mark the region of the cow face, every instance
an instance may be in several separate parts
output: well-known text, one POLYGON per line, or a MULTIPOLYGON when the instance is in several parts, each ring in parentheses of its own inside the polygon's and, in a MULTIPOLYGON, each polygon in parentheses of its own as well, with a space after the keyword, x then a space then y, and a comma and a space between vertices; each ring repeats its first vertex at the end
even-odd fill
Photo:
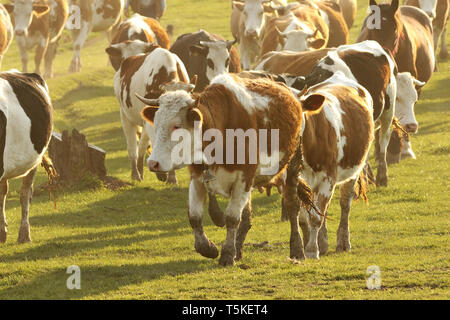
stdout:
POLYGON ((408 72, 398 73, 396 78, 397 82, 397 93, 395 111, 395 115, 398 119, 400 123, 403 127, 408 133, 416 133, 418 129, 418 123, 416 120, 414 110, 415 105, 418 99, 418 95, 416 89, 422 87, 425 83, 417 80, 408 72))
POLYGON ((422 10, 432 19, 434 19, 436 16, 436 12, 437 0, 419 0, 419 5, 422 10))
POLYGON ((150 43, 144 42, 140 40, 129 40, 111 45, 104 50, 112 57, 118 57, 122 61, 131 56, 135 56, 141 54, 149 53, 158 47, 150 43))
POLYGON ((28 35, 28 29, 32 22, 34 16, 39 17, 46 14, 50 11, 50 6, 43 4, 36 4, 34 0, 17 0, 12 4, 5 4, 4 6, 13 17, 15 28, 15 34, 17 37, 26 36, 28 35))
MULTIPOLYGON (((398 44, 400 36, 399 32, 399 28, 400 22, 397 14, 399 5, 399 0, 392 0, 391 4, 384 4, 378 5, 375 0, 370 0, 370 6, 379 6, 380 18, 380 24, 379 28, 375 27, 368 28, 368 35, 367 40, 374 40, 378 42, 382 46, 390 50, 394 55, 398 48, 398 44)), ((370 19, 365 21, 365 23, 369 23, 370 19)), ((366 24, 366 28, 368 27, 366 24)))
POLYGON ((206 62, 206 76, 209 82, 215 77, 222 74, 229 72, 230 56, 230 51, 233 44, 237 41, 200 41, 200 45, 191 46, 190 51, 192 55, 199 55, 204 57, 206 62))
POLYGON ((232 5, 242 12, 245 27, 244 32, 244 36, 252 38, 259 38, 265 23, 265 13, 272 12, 275 10, 270 6, 271 0, 244 0, 246 2, 234 1, 232 5))
POLYGON ((299 30, 293 30, 286 32, 280 32, 278 28, 275 28, 279 36, 280 43, 282 44, 283 50, 287 50, 296 52, 300 52, 307 51, 315 49, 320 49, 325 43, 325 39, 315 39, 316 33, 317 35, 317 30, 313 33, 307 31, 299 30))
POLYGON ((203 117, 200 111, 196 107, 196 102, 188 91, 181 90, 169 91, 161 95, 159 99, 146 99, 138 96, 139 99, 149 106, 143 109, 142 114, 144 120, 153 124, 155 132, 155 137, 152 152, 148 160, 149 169, 154 172, 164 172, 179 169, 190 164, 194 154, 194 143, 190 137, 194 137, 194 124, 202 122, 203 117), (177 136, 182 138, 184 143, 187 143, 187 149, 191 148, 192 153, 188 155, 184 153, 181 161, 175 161, 172 155, 176 146, 180 144, 180 141, 172 138, 177 136))

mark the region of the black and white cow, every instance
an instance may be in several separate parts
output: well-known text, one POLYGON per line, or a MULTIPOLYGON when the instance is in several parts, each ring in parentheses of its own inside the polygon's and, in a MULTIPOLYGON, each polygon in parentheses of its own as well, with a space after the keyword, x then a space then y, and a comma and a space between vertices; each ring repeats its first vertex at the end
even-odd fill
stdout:
POLYGON ((193 33, 189 33, 179 36, 169 51, 176 53, 183 62, 187 70, 189 77, 198 76, 197 85, 195 90, 201 92, 209 84, 214 77, 228 72, 235 73, 240 72, 240 61, 237 49, 233 47, 234 41, 226 41, 218 35, 210 33, 202 29, 193 33))
POLYGON ((5 242, 7 237, 7 226, 5 212, 5 202, 8 189, 8 180, 23 177, 23 181, 20 193, 20 200, 22 208, 22 219, 18 239, 18 243, 31 242, 28 215, 32 195, 33 183, 38 164, 40 164, 49 144, 53 123, 53 109, 46 83, 39 75, 13 72, 2 72, 0 76, 0 122, 0 200, 1 204, 0 217, 0 242, 5 242))

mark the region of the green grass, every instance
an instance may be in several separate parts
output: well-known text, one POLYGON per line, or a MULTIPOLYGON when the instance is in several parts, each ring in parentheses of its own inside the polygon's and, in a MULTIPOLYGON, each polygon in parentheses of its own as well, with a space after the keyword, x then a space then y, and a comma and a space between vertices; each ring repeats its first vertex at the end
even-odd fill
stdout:
MULTIPOLYGON (((411 138, 418 160, 407 160, 389 167, 390 187, 369 190, 370 205, 357 202, 353 205, 350 221, 352 246, 351 253, 335 254, 335 238, 339 217, 338 201, 334 198, 329 211, 330 253, 317 261, 308 260, 297 264, 288 261, 290 224, 280 221, 280 199, 278 195, 268 198, 254 193, 254 225, 248 234, 247 243, 254 244, 269 241, 269 247, 245 246, 244 259, 232 268, 220 268, 217 262, 202 257, 193 250, 193 237, 186 213, 188 197, 188 170, 179 171, 179 186, 171 187, 161 183, 147 171, 144 181, 115 192, 103 188, 79 191, 72 189, 59 194, 56 211, 45 193, 34 196, 30 217, 33 243, 18 246, 16 239, 20 224, 19 181, 13 181, 6 206, 9 234, 8 242, 0 247, 0 299, 313 299, 450 299, 449 213, 450 201, 450 134, 448 109, 450 101, 450 63, 439 63, 439 70, 425 88, 416 109, 417 118, 420 124, 419 133, 411 138), (371 264, 381 267, 382 290, 366 290, 366 270, 371 264), (77 264, 81 269, 81 290, 68 290, 66 268, 77 264)), ((90 36, 89 45, 82 51, 83 69, 79 74, 67 74, 72 52, 69 37, 65 34, 55 65, 57 77, 48 81, 55 108, 55 130, 76 128, 86 135, 89 141, 107 150, 107 173, 130 182, 130 173, 125 141, 119 118, 119 107, 113 92, 113 71, 104 52, 108 42, 102 33, 90 36)), ((162 24, 175 24, 176 34, 194 31, 201 27, 229 38, 229 1, 209 0, 171 0, 162 24)), ((226 231, 212 225, 210 218, 205 215, 205 232, 218 245, 224 240, 226 231)), ((20 59, 15 42, 5 57, 3 69, 20 68, 20 59)), ((351 31, 351 40, 356 39, 366 8, 366 1, 359 1, 358 21, 351 31)), ((43 170, 39 169, 36 186, 46 180, 43 170)))

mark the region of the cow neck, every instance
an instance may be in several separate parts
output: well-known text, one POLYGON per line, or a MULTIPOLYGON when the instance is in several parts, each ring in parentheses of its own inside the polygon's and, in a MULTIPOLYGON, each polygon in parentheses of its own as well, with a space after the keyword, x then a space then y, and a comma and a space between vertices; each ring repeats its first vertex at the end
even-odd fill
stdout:
POLYGON ((211 110, 210 105, 208 101, 208 99, 204 99, 200 102, 201 98, 199 98, 199 102, 197 105, 197 107, 201 112, 203 116, 203 121, 202 130, 205 131, 211 128, 217 128, 214 116, 211 110))

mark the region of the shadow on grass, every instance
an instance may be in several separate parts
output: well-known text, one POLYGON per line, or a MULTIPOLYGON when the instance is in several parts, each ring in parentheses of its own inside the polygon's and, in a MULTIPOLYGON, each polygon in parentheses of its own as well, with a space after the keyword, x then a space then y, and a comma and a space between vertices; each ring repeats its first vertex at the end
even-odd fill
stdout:
POLYGON ((108 292, 117 290, 125 286, 136 285, 153 280, 157 280, 166 276, 171 276, 186 275, 219 267, 207 259, 201 260, 188 259, 159 263, 137 264, 127 264, 119 266, 86 266, 80 265, 81 277, 81 289, 77 290, 71 290, 67 289, 66 282, 70 274, 66 274, 67 265, 59 270, 53 270, 49 272, 40 274, 32 280, 1 290, 0 295, 0 299, 80 299, 99 294, 107 294, 108 292))

